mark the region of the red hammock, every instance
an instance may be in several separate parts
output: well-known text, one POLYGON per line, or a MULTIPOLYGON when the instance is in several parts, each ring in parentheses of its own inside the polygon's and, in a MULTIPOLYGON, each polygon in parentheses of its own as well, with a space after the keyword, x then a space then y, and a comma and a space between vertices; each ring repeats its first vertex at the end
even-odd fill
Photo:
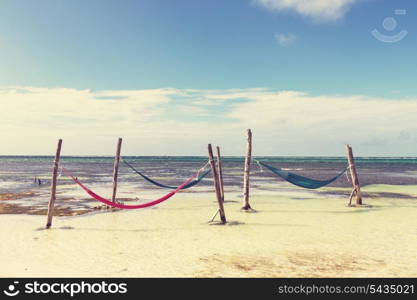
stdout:
POLYGON ((98 195, 89 189, 85 186, 77 179, 66 169, 62 167, 62 171, 84 190, 94 199, 103 203, 109 206, 124 209, 138 209, 153 206, 169 199, 185 186, 189 183, 199 174, 200 170, 195 174, 184 182, 183 184, 179 186, 174 190, 162 197, 156 200, 149 202, 141 204, 135 205, 127 205, 113 202, 98 195))

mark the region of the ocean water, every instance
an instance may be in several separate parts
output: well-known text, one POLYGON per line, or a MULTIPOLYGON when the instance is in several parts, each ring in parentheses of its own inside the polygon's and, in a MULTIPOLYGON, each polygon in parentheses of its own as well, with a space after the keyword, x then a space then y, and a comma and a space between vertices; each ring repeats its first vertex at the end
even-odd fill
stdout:
MULTIPOLYGON (((0 156, 0 193, 13 192, 18 192, 37 185, 34 181, 35 177, 40 179, 42 187, 50 184, 53 157, 47 156, 0 156)), ((417 184, 417 157, 359 157, 355 160, 362 185, 373 184, 417 184)), ((157 181, 170 185, 178 185, 207 163, 207 158, 197 156, 177 157, 161 156, 129 156, 123 158, 137 169, 157 181)), ((270 157, 255 157, 254 159, 301 175, 317 179, 326 179, 336 174, 348 164, 345 157, 270 157)), ((62 157, 59 164, 70 171, 84 183, 89 184, 112 182, 113 157, 62 157)), ((238 186, 242 184, 242 180, 244 157, 222 157, 225 186, 238 186)), ((136 184, 142 189, 155 189, 155 186, 145 181, 121 161, 119 171, 119 185, 124 182, 136 184)), ((254 161, 251 170, 251 178, 256 187, 262 189, 261 183, 265 180, 279 182, 283 181, 267 170, 261 169, 258 164, 254 161)), ((350 186, 349 182, 343 177, 331 186, 350 186)), ((212 185, 211 175, 201 182, 202 186, 212 185)), ((70 184, 70 180, 61 180, 61 184, 70 184)))
MULTIPOLYGON (((12 201, 21 205, 45 207, 49 196, 53 158, 49 156, 0 156, 0 194, 9 193, 36 193, 36 197, 23 198, 12 201), (41 180, 40 185, 35 181, 35 177, 41 180)), ((417 185, 417 157, 357 157, 356 162, 360 182, 362 186, 374 184, 403 185, 417 185)), ((176 186, 180 184, 207 163, 207 157, 178 157, 161 156, 149 157, 135 156, 123 158, 136 168, 151 178, 164 184, 176 186)), ((62 157, 60 163, 83 183, 102 196, 110 198, 112 187, 112 173, 114 161, 114 157, 62 157)), ((316 179, 326 179, 334 176, 347 165, 346 157, 256 157, 255 159, 285 170, 316 179)), ((156 186, 146 181, 121 162, 119 171, 118 186, 118 197, 128 199, 154 199, 159 195, 167 194, 167 190, 156 186)), ((316 192, 298 188, 284 181, 267 170, 260 168, 254 161, 251 170, 251 191, 273 191, 282 190, 298 192, 316 192)), ((225 187, 226 192, 238 193, 242 190, 244 157, 224 157, 222 161, 225 187)), ((62 173, 58 181, 57 195, 70 199, 79 199, 83 202, 66 202, 68 206, 90 205, 97 204, 66 176, 62 173)), ((211 173, 198 185, 186 192, 212 192, 213 186, 212 176, 211 173)), ((329 186, 336 187, 348 188, 352 185, 347 176, 343 176, 329 186)), ((327 191, 319 190, 323 196, 327 191)))

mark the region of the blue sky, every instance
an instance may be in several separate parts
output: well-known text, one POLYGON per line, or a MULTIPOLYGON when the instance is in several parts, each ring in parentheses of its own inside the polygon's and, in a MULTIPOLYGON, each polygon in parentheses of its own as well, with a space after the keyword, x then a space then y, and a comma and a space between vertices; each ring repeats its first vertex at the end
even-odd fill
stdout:
MULTIPOLYGON (((303 6, 302 1, 264 0, 205 1, 187 0, 123 0, 51 0, 29 1, 2 0, 0 4, 0 77, 0 101, 7 115, 18 115, 25 106, 11 106, 10 101, 37 101, 39 119, 34 119, 30 125, 16 119, 7 121, 9 132, 13 132, 16 146, 0 150, 0 154, 13 154, 20 149, 19 140, 28 135, 42 135, 47 143, 59 133, 44 127, 56 127, 52 120, 52 126, 44 126, 43 121, 51 112, 40 95, 60 95, 59 106, 53 113, 60 117, 61 133, 76 144, 71 154, 81 154, 83 138, 77 139, 71 122, 61 124, 68 106, 74 106, 72 94, 83 94, 85 110, 92 108, 88 99, 99 100, 110 106, 112 102, 123 106, 123 96, 128 91, 134 94, 130 108, 147 107, 147 101, 137 95, 165 98, 161 103, 155 100, 160 115, 154 119, 170 120, 179 126, 204 127, 213 120, 220 129, 219 134, 233 128, 237 133, 250 125, 256 129, 257 125, 234 115, 242 107, 274 94, 277 102, 298 101, 278 98, 283 96, 282 91, 293 91, 290 98, 299 93, 316 100, 318 107, 332 97, 335 108, 355 97, 355 105, 374 110, 364 98, 377 102, 374 114, 386 103, 404 105, 397 131, 391 135, 382 133, 383 128, 365 128, 367 135, 360 138, 353 136, 334 140, 324 136, 310 153, 297 150, 305 138, 301 137, 282 151, 276 151, 265 143, 260 150, 261 154, 282 155, 330 155, 339 153, 340 143, 347 142, 357 143, 364 154, 397 155, 412 155, 417 149, 413 144, 417 139, 412 120, 406 123, 411 108, 417 98, 417 50, 417 2, 409 0, 312 0, 303 6), (375 29, 390 36, 407 29, 408 35, 398 43, 384 43, 374 38, 370 32, 375 29), (381 24, 386 17, 394 17, 399 26, 390 33, 381 24), (410 142, 399 149, 395 148, 399 136, 410 142), (407 15, 394 15, 394 9, 407 9, 407 15), (214 94, 229 100, 211 103, 214 94), (43 89, 25 95, 21 93, 27 88, 43 89), (32 128, 34 133, 23 133, 32 128)), ((133 140, 139 139, 141 134, 128 133, 131 125, 150 130, 149 123, 128 123, 118 131, 107 130, 109 134, 126 135, 133 140)), ((77 125, 95 124, 101 121, 91 116, 77 117, 75 113, 67 118, 77 118, 77 125)), ((204 154, 191 147, 197 153, 186 153, 182 147, 173 147, 160 154, 204 154)), ((125 112, 113 117, 107 107, 102 107, 102 116, 110 115, 107 122, 125 119, 125 112)), ((241 149, 227 144, 231 137, 220 137, 232 155, 240 154, 241 149)), ((149 141, 153 146, 145 154, 155 154, 154 148, 163 146, 164 138, 162 133, 160 141, 149 141)), ((281 129, 276 125, 282 120, 272 118, 265 128, 281 129)), ((84 149, 87 154, 104 154, 101 147, 84 149)), ((32 152, 47 153, 50 147, 36 145, 32 152)), ((98 144, 105 144, 111 141, 95 132, 98 144)), ((388 119, 391 115, 369 116, 369 121, 388 119)), ((339 126, 348 126, 355 121, 354 116, 339 126)), ((294 116, 301 121, 305 119, 303 113, 294 116)), ((156 111, 155 107, 148 107, 145 113, 156 111)), ((130 154, 144 154, 132 148, 130 154)), ((157 125, 158 130, 167 131, 163 126, 157 125)), ((333 128, 330 119, 326 127, 333 128)), ((282 139, 287 142, 292 140, 288 137, 282 139)))

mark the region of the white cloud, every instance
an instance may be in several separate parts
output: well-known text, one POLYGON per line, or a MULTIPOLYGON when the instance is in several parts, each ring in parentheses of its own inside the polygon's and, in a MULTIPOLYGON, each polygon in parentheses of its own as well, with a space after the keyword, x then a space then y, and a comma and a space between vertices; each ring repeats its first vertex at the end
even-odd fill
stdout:
POLYGON ((261 5, 272 11, 293 11, 304 16, 311 18, 317 21, 334 21, 342 18, 349 9, 352 4, 360 0, 253 0, 254 3, 261 5))
POLYGON ((298 91, 277 91, 270 89, 193 90, 181 89, 168 89, 109 91, 95 91, 58 88, 8 87, 0 89, 0 135, 1 143, 0 154, 53 154, 56 139, 60 137, 64 139, 63 155, 112 155, 117 137, 124 137, 123 154, 128 155, 205 155, 207 143, 222 145, 224 155, 242 155, 245 150, 245 129, 252 128, 254 132, 254 155, 344 155, 343 143, 352 143, 358 155, 414 155, 417 151, 417 124, 414 119, 417 112, 417 99, 384 99, 359 96, 336 96, 328 95, 314 96, 298 91))
POLYGON ((274 35, 274 36, 276 40, 279 45, 284 47, 288 46, 292 44, 296 41, 297 37, 293 34, 291 33, 287 34, 283 33, 278 33, 274 35))

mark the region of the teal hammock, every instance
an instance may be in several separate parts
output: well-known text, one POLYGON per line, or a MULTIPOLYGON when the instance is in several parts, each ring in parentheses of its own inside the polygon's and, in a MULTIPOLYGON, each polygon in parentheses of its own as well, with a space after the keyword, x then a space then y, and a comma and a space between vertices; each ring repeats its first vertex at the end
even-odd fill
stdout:
MULTIPOLYGON (((136 173, 149 182, 155 185, 163 188, 172 189, 177 189, 177 187, 173 186, 165 185, 153 180, 144 174, 140 172, 130 164, 127 161, 123 160, 124 163, 129 167, 136 173)), ((208 175, 211 171, 212 170, 209 170, 204 172, 191 182, 185 185, 182 189, 187 189, 192 187, 201 182, 202 179, 208 175)))
POLYGON ((348 168, 343 169, 338 175, 330 179, 321 181, 322 180, 315 180, 282 170, 283 169, 273 167, 261 162, 257 162, 261 165, 265 167, 278 176, 287 181, 297 186, 309 189, 317 189, 330 184, 335 181, 345 173, 348 168))

